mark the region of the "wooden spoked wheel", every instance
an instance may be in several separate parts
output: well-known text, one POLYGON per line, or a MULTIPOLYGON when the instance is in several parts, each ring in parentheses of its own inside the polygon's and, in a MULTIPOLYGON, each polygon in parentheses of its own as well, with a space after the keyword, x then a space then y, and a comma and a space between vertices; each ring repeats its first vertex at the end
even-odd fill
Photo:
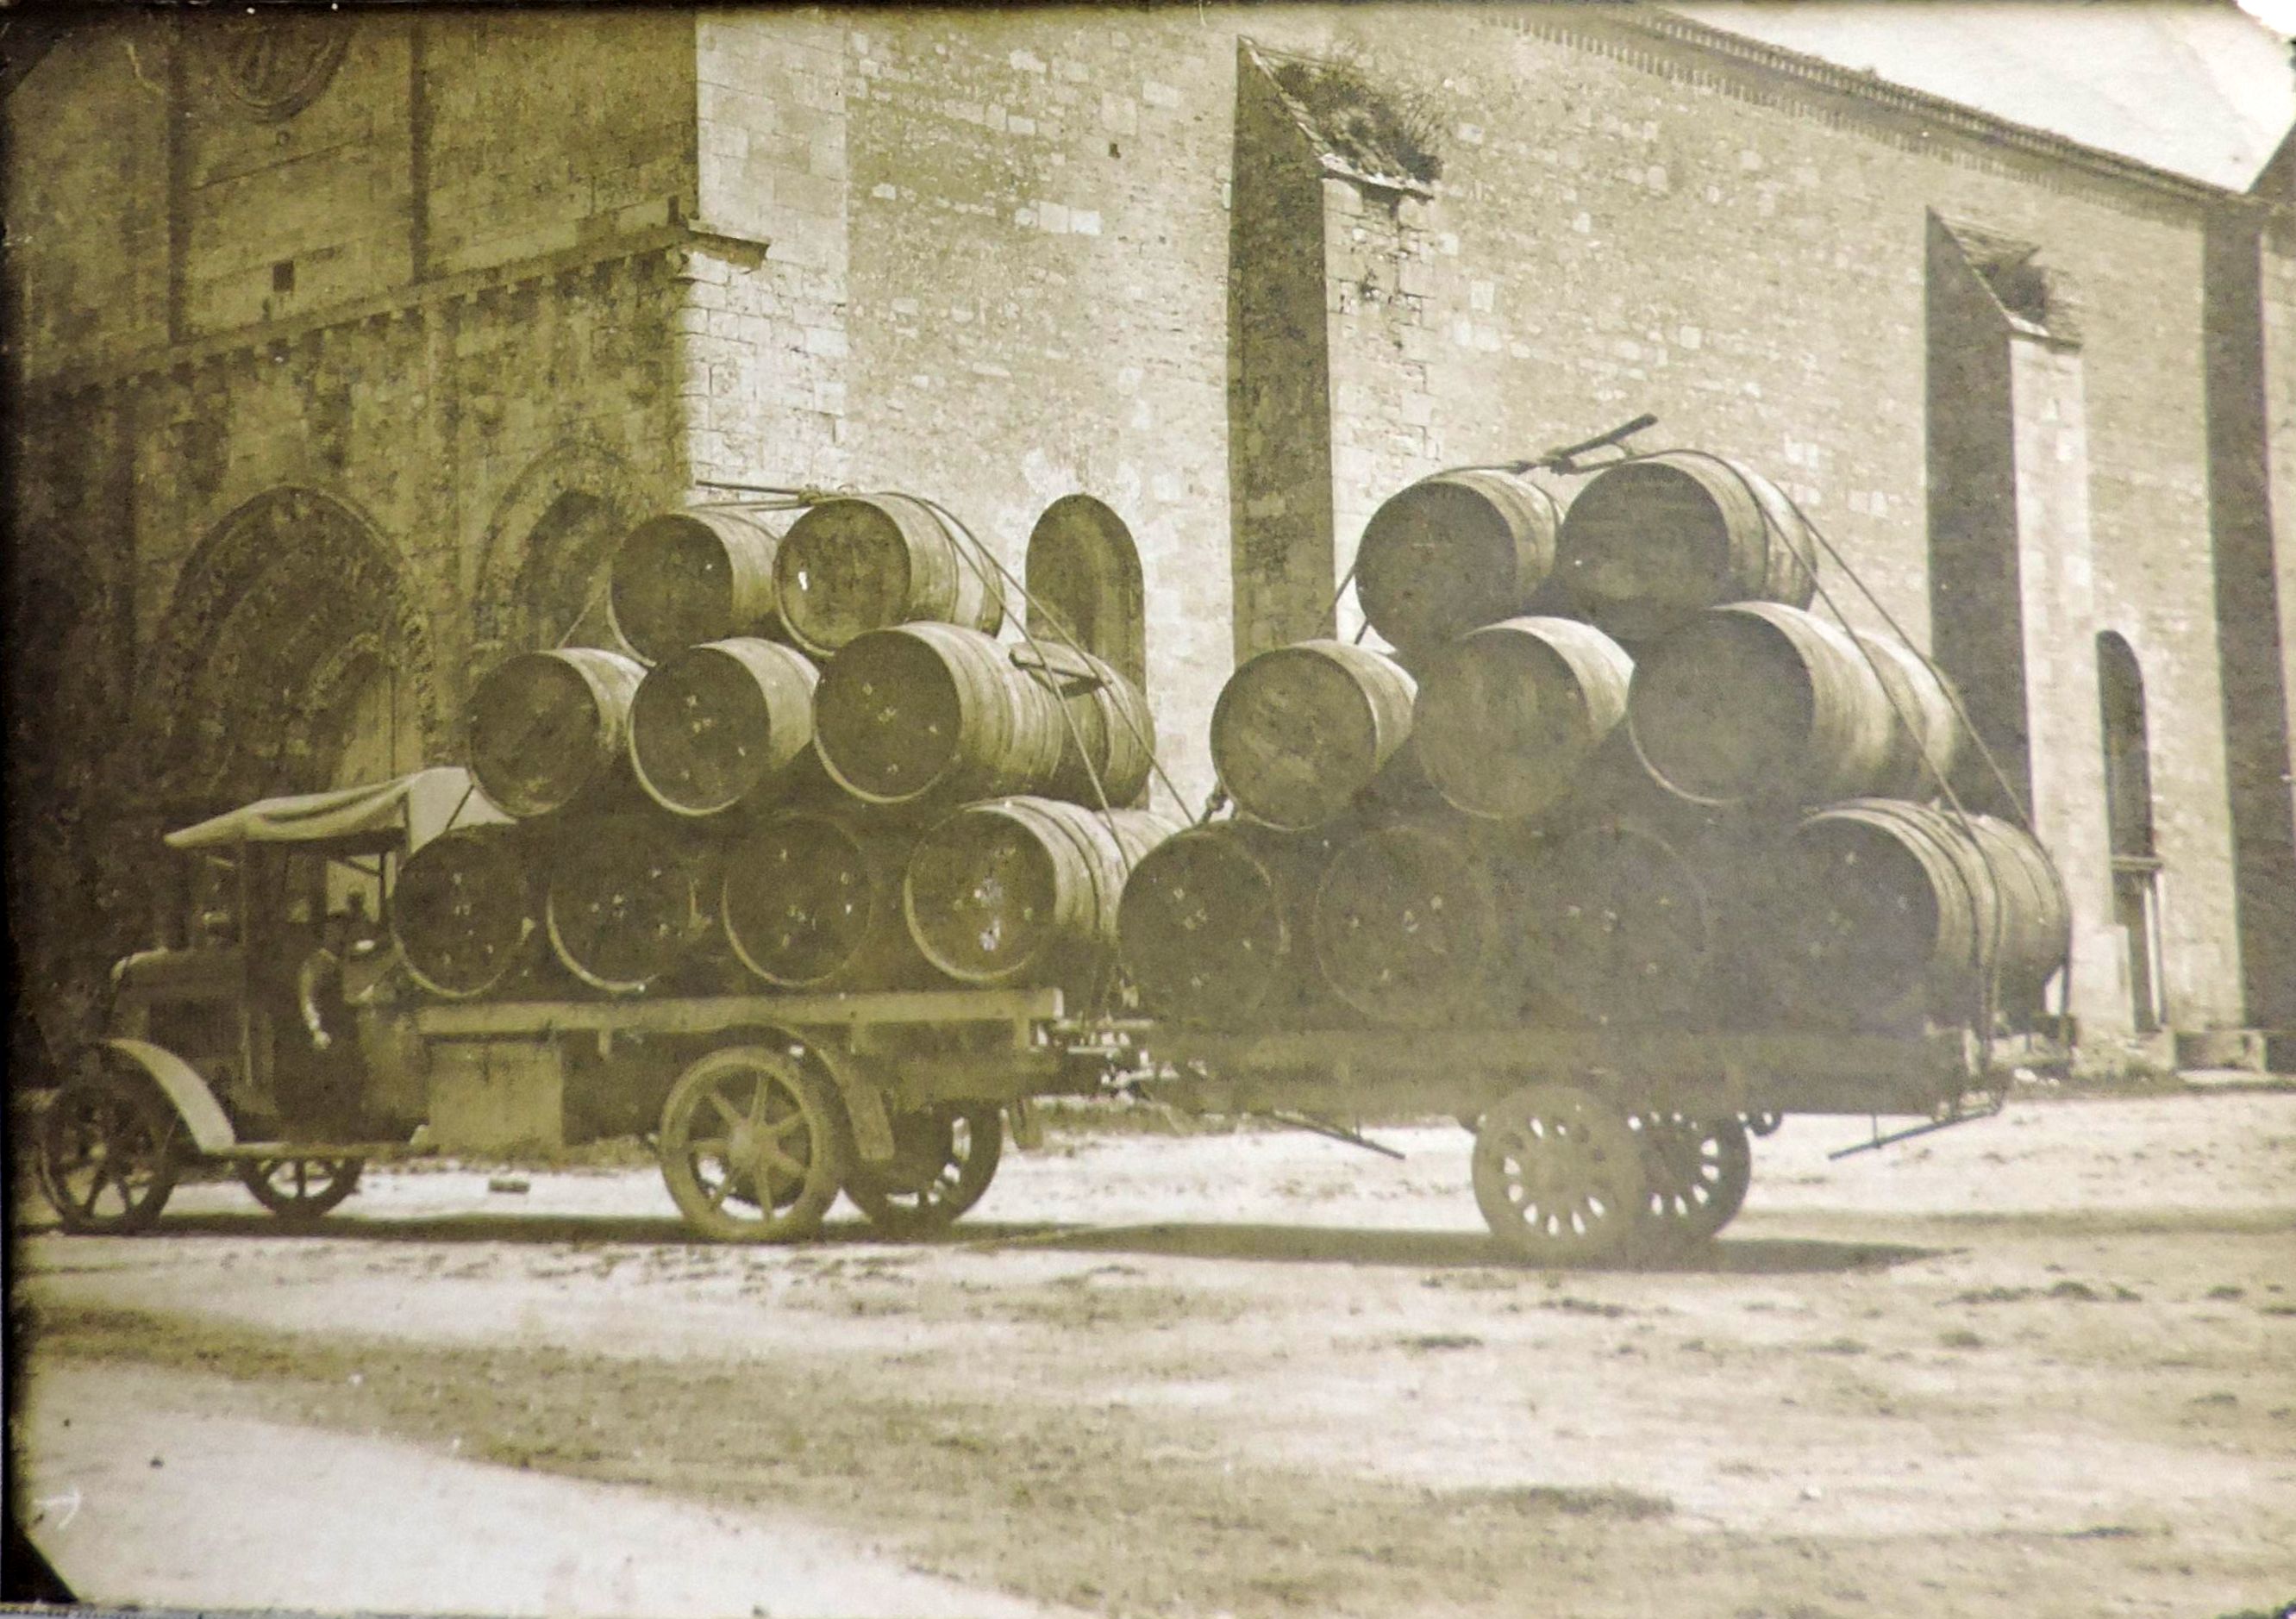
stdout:
POLYGON ((858 1161, 844 1190, 879 1231, 890 1239, 909 1239, 930 1236, 947 1229, 984 1196, 1000 1162, 1004 1135, 1002 1110, 992 1105, 950 1104, 892 1118, 894 1156, 880 1165, 858 1161))
POLYGON ((174 1189, 180 1167, 177 1139, 183 1129, 176 1113, 152 1084, 101 1053, 90 1055, 55 1095, 41 1121, 37 1166, 43 1189, 68 1231, 123 1235, 146 1230, 158 1219, 174 1189))
POLYGON ((852 1155, 849 1124, 832 1084, 799 1059, 767 1047, 735 1047, 715 1051, 691 1066, 676 1081, 665 1104, 658 1146, 665 1182, 682 1214, 696 1231, 718 1240, 760 1242, 800 1240, 814 1235, 849 1172, 852 1155))
POLYGON ((239 1178, 258 1202, 287 1223, 315 1222, 345 1201, 357 1189, 365 1161, 358 1158, 294 1158, 250 1160, 238 1165, 239 1178))
POLYGON ((1658 1251, 1676 1251, 1711 1239, 1741 1210, 1752 1173, 1751 1149, 1745 1127, 1735 1117, 1704 1118, 1672 1110, 1638 1113, 1629 1121, 1642 1145, 1644 1185, 1641 1209, 1644 1242, 1658 1251))
POLYGON ((1496 1103, 1480 1120, 1472 1159, 1472 1178, 1477 1203, 1495 1236, 1515 1255, 1536 1263, 1560 1264, 1596 1263, 1616 1254, 1636 1235, 1643 1191, 1642 1146, 1623 1113, 1588 1091, 1567 1085, 1536 1084, 1516 1091, 1496 1103))

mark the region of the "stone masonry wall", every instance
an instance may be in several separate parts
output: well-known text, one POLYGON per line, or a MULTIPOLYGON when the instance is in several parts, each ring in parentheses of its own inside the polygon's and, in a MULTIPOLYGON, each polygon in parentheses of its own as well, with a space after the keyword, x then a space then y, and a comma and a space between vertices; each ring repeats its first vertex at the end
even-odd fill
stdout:
MULTIPOLYGON (((1255 274, 1259 220, 1235 220, 1239 42, 1350 60, 1434 113, 1446 173, 1424 200, 1320 178, 1329 421, 1273 424, 1328 439, 1331 531, 1285 540, 1286 558, 1336 578, 1379 499, 1438 467, 1525 456, 1650 409, 1662 419, 1644 445, 1693 444, 1762 467, 1800 500, 1917 642, 1931 634, 1924 234, 1931 210, 2028 241, 2079 298, 2089 558, 2070 642, 2120 632, 2144 666, 2165 880, 2171 1020, 2196 1027, 2240 1017, 2202 367, 2202 208, 2187 196, 2098 174, 1679 37, 1676 24, 1589 8, 1367 7, 976 12, 357 13, 332 84, 293 118, 267 122, 209 102, 198 19, 86 30, 61 44, 11 97, 12 263, 25 368, 53 444, 25 459, 57 488, 93 487, 132 538, 123 609, 102 609, 141 658, 173 634, 168 605, 201 536, 260 491, 290 482, 327 492, 399 549, 450 709, 469 658, 531 630, 484 604, 525 587, 528 539, 594 549, 599 511, 562 499, 594 487, 610 510, 758 484, 848 483, 933 495, 977 527, 1016 575, 1035 517, 1062 495, 1094 495, 1130 528, 1144 569, 1150 694, 1183 799, 1210 788, 1204 724, 1236 650, 1275 631, 1231 566, 1237 496, 1264 467, 1238 418, 1228 290, 1255 274)), ((2278 345, 2291 328, 2290 273, 2271 258, 2263 298, 2278 345)), ((2102 786, 2067 766, 2066 814, 2102 821, 2102 786)), ((2274 404, 2276 486, 2287 488, 2292 456, 2274 404)), ((18 498, 17 512, 67 511, 53 491, 18 498)))
MULTIPOLYGON (((1333 420, 1339 511, 1364 512, 1404 477, 1464 462, 1521 457, 1649 408, 1662 418, 1644 444, 1690 444, 1743 458, 1775 477, 1808 510, 1917 642, 1928 638, 1929 568, 1923 424, 1924 220, 1931 209, 2031 241, 2079 296, 2089 468, 2093 621, 2066 629, 2084 641, 2112 627, 2138 650, 2151 705, 2160 844, 2167 868, 2169 1016, 2192 1027, 2240 1018, 2207 500, 2201 319, 2201 210, 2194 204, 1998 150, 1624 27, 1601 14, 1439 10, 1256 17, 1242 26, 1292 48, 1344 53, 1444 110, 1446 174, 1433 202, 1333 214, 1335 307, 1391 283, 1406 305, 1375 338, 1415 368, 1385 390, 1341 388, 1333 420)), ((2073 814, 2102 822, 2102 782, 2058 775, 2073 814)), ((2107 873, 2081 871, 2085 911, 2110 913, 2107 873)), ((1851 620, 1872 625, 1879 614, 1843 589, 1851 620)), ((1335 378, 1360 362, 1335 353, 1335 378)), ((1356 535, 1336 536, 1343 566, 1356 535)))

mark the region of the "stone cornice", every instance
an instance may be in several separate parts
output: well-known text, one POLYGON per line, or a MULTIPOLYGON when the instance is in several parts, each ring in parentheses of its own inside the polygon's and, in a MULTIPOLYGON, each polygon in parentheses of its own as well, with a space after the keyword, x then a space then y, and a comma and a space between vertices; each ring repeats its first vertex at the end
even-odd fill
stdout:
POLYGON ((625 212, 624 228, 504 265, 458 272, 276 320, 257 323, 107 358, 70 358, 45 372, 26 375, 21 385, 27 399, 53 398, 102 389, 144 378, 181 372, 280 351, 350 328, 387 324, 437 309, 499 296, 607 265, 725 241, 718 233, 674 218, 674 209, 657 204, 625 212))

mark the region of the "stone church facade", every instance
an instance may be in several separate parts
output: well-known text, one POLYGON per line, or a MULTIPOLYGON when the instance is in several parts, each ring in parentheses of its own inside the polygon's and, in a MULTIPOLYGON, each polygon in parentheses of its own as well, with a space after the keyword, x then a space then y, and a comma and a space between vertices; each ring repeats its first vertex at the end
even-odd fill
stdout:
POLYGON ((372 776, 455 753, 460 703, 491 658, 595 630, 601 572, 622 531, 652 509, 789 486, 910 488, 945 502, 1145 681, 1179 789, 1201 802, 1209 707, 1239 655, 1332 628, 1334 588, 1377 502, 1439 467, 1522 458, 1652 411, 1647 446, 1696 445, 1765 469, 1805 506, 1873 594, 1832 578, 1853 623, 1898 622, 1953 672, 2073 890, 2075 1015, 2097 1035, 2296 1028, 2296 814, 2289 776, 2296 605, 2296 159, 2235 193, 1648 10, 1447 7, 985 12, 381 11, 272 18, 137 16, 65 31, 9 91, 11 915, 34 996, 64 1003, 149 926, 141 880, 156 829, 224 801, 372 776))

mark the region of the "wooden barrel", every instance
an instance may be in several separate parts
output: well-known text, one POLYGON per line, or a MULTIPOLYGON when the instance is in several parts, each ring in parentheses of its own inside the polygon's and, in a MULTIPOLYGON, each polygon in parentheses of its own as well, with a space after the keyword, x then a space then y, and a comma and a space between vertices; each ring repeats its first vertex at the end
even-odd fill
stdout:
POLYGON ((929 961, 954 979, 977 985, 1054 985, 1084 992, 1106 977, 1117 937, 1119 905, 1128 874, 1149 850, 1180 829, 1171 819, 1140 810, 1102 812, 1060 801, 1024 796, 972 805, 939 822, 922 838, 909 859, 904 883, 904 913, 912 936, 929 961))
POLYGON ((1530 852, 1507 875, 1508 912, 1514 925, 1508 975, 1527 1002, 1554 1006, 1570 1017, 1600 1026, 1655 1024, 1702 1028, 1715 1020, 1716 959, 1725 947, 1726 914, 1716 867, 1694 840, 1632 820, 1590 823, 1530 852))
POLYGON ((1740 601, 1773 601, 1803 608, 1813 598, 1817 546, 1807 525, 1775 486, 1747 467, 1699 452, 1678 451, 1638 457, 1593 476, 1574 498, 1558 532, 1555 579, 1574 611, 1637 652, 1708 607, 1740 601))
POLYGON ((1422 657, 1469 629, 1533 611, 1533 601, 1552 569, 1561 509, 1546 489, 1504 468, 1473 468, 1447 471, 1422 480, 1391 497, 1374 512, 1360 540, 1356 564, 1357 592, 1365 616, 1379 633, 1406 655, 1422 657))
POLYGON ((1944 781, 1950 781, 1964 734, 1954 695, 1946 677, 1917 651, 1892 637, 1853 632, 1853 638, 1865 653, 1882 687, 1891 718, 1891 740, 1889 761, 1868 791, 1874 796, 1923 799, 1937 797, 1944 781))
POLYGON ((811 661, 790 647, 755 638, 735 638, 683 648, 649 671, 635 695, 629 714, 628 741, 633 771, 647 796, 677 815, 711 816, 736 806, 772 802, 801 779, 812 757, 813 695, 820 675, 811 661))
POLYGON ((902 874, 919 830, 910 822, 825 811, 791 810, 773 814, 727 851, 719 894, 719 915, 728 941, 738 960, 756 977, 778 988, 795 990, 871 990, 914 986, 932 977, 908 933, 899 901, 902 874))
POLYGON ((1215 705, 1210 735, 1211 756, 1220 782, 1242 812, 1267 825, 1301 830, 1336 818, 1374 778, 1409 736, 1416 684, 1398 663, 1368 649, 1335 641, 1314 640, 1263 652, 1248 660, 1229 678, 1215 705))
POLYGON ((1773 864, 1760 915, 1768 976, 1782 1011, 1796 1021, 1824 1027, 1891 1028, 1915 1023, 1925 1015, 1946 1023, 1971 1023, 1989 979, 1997 977, 1999 1009, 2030 1015, 2048 978, 2064 964, 2070 949, 2069 909, 2054 866, 2038 843, 2011 823, 1980 815, 1964 822, 1948 812, 1899 800, 1862 799, 1829 806, 1804 820, 1773 864))
POLYGON ((625 783, 628 710, 645 670, 632 658, 598 649, 573 648, 518 654, 497 665, 480 682, 465 710, 470 770, 483 793, 505 813, 524 819, 602 803, 625 783))
POLYGON ((1817 802, 1872 793, 1902 766, 1896 719, 1874 662, 1845 632, 1806 611, 1774 603, 1743 602, 1710 609, 1644 653, 1636 666, 1628 703, 1633 744, 1656 779, 1671 790, 1700 802, 1717 804, 1817 802))
POLYGON ((1195 1024, 1233 1028, 1306 1026, 1330 1002, 1313 963, 1312 921, 1316 891, 1339 845, 1327 832, 1286 833, 1234 819, 1185 830, 1151 849, 1128 876, 1119 912, 1119 954, 1147 1011, 1195 1024))
POLYGON ((1096 803, 1095 778, 1111 806, 1130 803, 1144 786, 1152 759, 1152 723, 1141 693, 1103 661, 1060 649, 1009 648, 980 632, 940 623, 914 623, 869 633, 849 644, 825 667, 815 700, 816 743, 828 773, 851 796, 874 804, 955 804, 983 797, 1027 793, 1096 803))
POLYGON ((623 994, 643 991, 680 964, 694 946, 716 930, 715 850, 658 814, 605 816, 583 826, 579 836, 561 839, 549 857, 545 915, 551 947, 570 972, 593 987, 623 994))
POLYGON ((1423 822, 1381 828, 1349 840, 1332 861, 1316 895, 1313 926, 1316 960, 1326 984, 1345 1003, 1376 1023, 1429 1026, 1477 1012, 1489 983, 1499 942, 1498 918, 1489 872, 1470 840, 1458 830, 1423 822))
POLYGON ((1432 655, 1423 670, 1414 710, 1412 742, 1426 776, 1451 805, 1470 814, 1496 819, 1523 819, 1553 810, 1580 787, 1590 762, 1625 717, 1634 664, 1620 645, 1590 626, 1556 617, 1513 617, 1469 632, 1432 655))
POLYGON ((1009 649, 1007 658, 1022 675, 1052 692, 1062 705, 1062 757, 1053 779, 1040 789, 1044 795, 1097 807, 1122 807, 1136 802, 1145 788, 1155 762, 1155 724, 1144 692, 1104 660, 1064 645, 1044 642, 1009 649))
POLYGON ((833 653, 864 633, 915 621, 950 622, 995 635, 1004 621, 1003 588, 993 564, 972 540, 921 500, 895 493, 836 497, 808 507, 784 536, 772 568, 781 617, 793 641, 817 658, 833 653))
POLYGON ((521 839, 511 828, 496 825, 456 829, 428 841, 402 862, 389 899, 390 926, 411 978, 431 993, 455 1000, 474 999, 496 989, 534 958, 538 904, 521 839))
POLYGON ((778 633, 774 566, 781 540, 760 510, 738 504, 701 505, 657 515, 640 524, 625 538, 612 562, 609 588, 609 615, 617 634, 643 661, 659 663, 688 645, 778 633))

